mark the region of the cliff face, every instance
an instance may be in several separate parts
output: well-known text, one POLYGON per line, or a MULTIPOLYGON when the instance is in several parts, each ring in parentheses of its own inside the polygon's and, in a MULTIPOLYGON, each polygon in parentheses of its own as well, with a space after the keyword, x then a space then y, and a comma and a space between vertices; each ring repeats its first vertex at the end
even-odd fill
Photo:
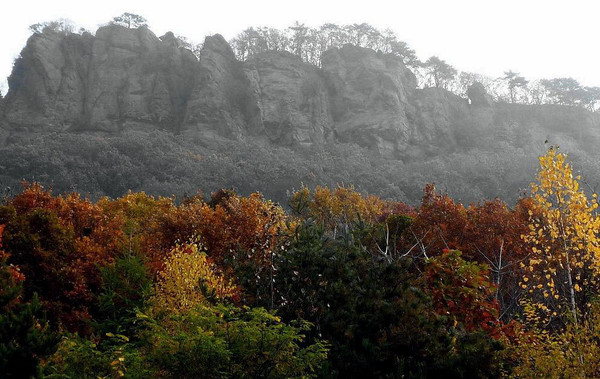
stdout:
POLYGON ((426 136, 414 136, 420 132, 414 123, 415 115, 416 83, 414 75, 395 57, 348 45, 324 53, 322 69, 315 67, 286 52, 268 52, 245 62, 238 62, 226 41, 219 35, 208 37, 198 59, 189 51, 181 47, 171 33, 159 38, 146 28, 132 29, 111 25, 100 28, 94 36, 48 32, 32 35, 13 69, 2 122, 13 130, 51 130, 116 132, 131 129, 163 129, 242 140, 249 136, 260 137, 271 143, 287 146, 321 144, 327 141, 353 142, 389 157, 402 155, 412 139, 427 140, 426 136))
MULTIPOLYGON (((320 69, 287 52, 267 52, 243 62, 237 61, 230 46, 220 35, 207 37, 198 58, 188 50, 170 33, 159 38, 146 28, 133 29, 112 25, 99 28, 95 36, 46 32, 31 36, 14 66, 7 95, 0 103, 0 149, 17 155, 13 163, 0 163, 8 182, 23 177, 38 166, 26 166, 40 158, 30 155, 30 150, 43 151, 45 139, 86 142, 88 137, 109 139, 112 147, 126 151, 131 140, 155 144, 168 143, 164 157, 119 157, 132 165, 159 158, 177 162, 189 153, 199 162, 206 162, 201 154, 209 154, 219 165, 230 165, 230 174, 215 171, 220 186, 227 186, 237 169, 247 164, 248 153, 233 161, 234 153, 267 147, 286 159, 302 157, 313 168, 301 178, 289 173, 289 164, 272 179, 286 178, 286 190, 300 182, 332 178, 343 161, 349 178, 341 177, 339 181, 381 183, 375 191, 404 194, 416 191, 411 187, 400 189, 393 183, 414 172, 416 186, 452 175, 457 181, 489 166, 518 171, 519 164, 498 163, 503 153, 524 162, 544 149, 544 139, 580 153, 593 163, 598 156, 596 147, 600 141, 600 117, 578 108, 548 105, 537 106, 494 103, 479 84, 468 89, 468 100, 438 88, 417 89, 415 76, 397 57, 349 45, 323 53, 320 69), (391 162, 389 179, 365 179, 385 163, 391 162), (355 162, 349 161, 347 149, 363 151, 374 158, 361 158, 355 162), (193 142, 183 152, 181 142, 164 142, 165 135, 193 142), (314 158, 305 152, 317 153, 338 149, 337 156, 314 158), (225 143, 233 151, 209 152, 202 150, 225 143), (472 168, 444 167, 449 158, 472 168), (188 153, 201 145, 202 152, 188 153), (412 169, 411 165, 426 165, 412 169)), ((523 178, 511 176, 509 171, 483 178, 482 190, 473 194, 501 194, 507 180, 513 189, 522 185, 523 178)), ((76 158, 67 165, 64 157, 59 157, 59 173, 87 166, 76 158)), ((269 172, 270 163, 256 161, 253 167, 260 184, 269 172)), ((73 152, 74 156, 93 160, 103 156, 113 163, 113 149, 88 158, 88 152, 73 152)), ((161 181, 173 183, 182 178, 165 176, 156 168, 161 181)), ((126 188, 144 189, 142 185, 118 183, 126 188)), ((49 173, 41 171, 37 175, 52 180, 49 173)), ((132 147, 130 155, 139 151, 132 147)))
POLYGON ((5 121, 17 127, 101 131, 117 131, 129 125, 163 125, 175 128, 180 124, 195 82, 196 58, 188 50, 178 47, 173 35, 167 35, 161 40, 146 28, 130 29, 119 26, 108 26, 98 29, 96 36, 45 32, 31 37, 16 64, 9 80, 10 92, 6 97, 5 121))

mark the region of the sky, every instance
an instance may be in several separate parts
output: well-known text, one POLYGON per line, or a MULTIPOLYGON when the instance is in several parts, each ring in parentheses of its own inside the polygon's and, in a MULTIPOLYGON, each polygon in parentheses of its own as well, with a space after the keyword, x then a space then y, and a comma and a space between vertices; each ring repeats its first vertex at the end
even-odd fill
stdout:
POLYGON ((381 29, 390 28, 413 48, 423 60, 435 54, 460 70, 480 73, 495 77, 510 69, 532 79, 559 77, 572 77, 589 86, 600 86, 600 50, 598 45, 600 34, 600 1, 594 0, 500 0, 416 0, 412 1, 366 0, 305 0, 287 1, 281 0, 159 1, 146 0, 140 1, 110 0, 85 1, 79 0, 5 0, 0 28, 0 91, 7 92, 6 78, 10 73, 14 59, 18 56, 30 34, 29 24, 65 18, 72 20, 76 25, 92 30, 124 12, 140 14, 146 18, 151 29, 159 36, 170 31, 200 43, 206 35, 220 33, 228 40, 248 26, 266 26, 284 28, 297 21, 310 26, 317 26, 329 22, 340 24, 367 22, 381 29))

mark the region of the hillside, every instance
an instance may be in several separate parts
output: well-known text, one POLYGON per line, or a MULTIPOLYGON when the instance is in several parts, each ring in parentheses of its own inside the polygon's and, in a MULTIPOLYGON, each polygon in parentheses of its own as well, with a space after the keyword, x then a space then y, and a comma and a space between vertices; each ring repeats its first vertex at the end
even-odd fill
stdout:
POLYGON ((144 26, 133 30, 116 24, 99 28, 95 35, 45 31, 32 34, 15 64, 9 80, 9 92, 0 104, 0 185, 14 188, 21 179, 40 181, 60 192, 73 189, 96 196, 120 196, 129 189, 164 195, 192 193, 234 187, 243 194, 258 190, 274 200, 285 201, 287 191, 305 185, 354 184, 359 190, 414 203, 420 198, 425 183, 432 182, 464 202, 499 196, 513 202, 527 186, 536 168, 536 157, 545 151, 544 141, 561 146, 587 175, 586 181, 593 186, 600 178, 600 169, 597 165, 600 116, 584 109, 559 105, 526 105, 493 102, 479 83, 471 85, 468 100, 440 88, 417 89, 415 76, 397 56, 350 45, 331 49, 322 54, 320 67, 306 63, 292 53, 270 51, 239 62, 225 39, 219 35, 207 37, 197 58, 170 32, 159 38, 144 26))

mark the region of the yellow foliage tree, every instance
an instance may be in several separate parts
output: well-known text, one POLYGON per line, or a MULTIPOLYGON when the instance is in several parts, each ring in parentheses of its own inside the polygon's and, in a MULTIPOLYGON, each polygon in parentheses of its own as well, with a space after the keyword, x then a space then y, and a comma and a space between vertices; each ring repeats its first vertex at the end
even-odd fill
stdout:
POLYGON ((303 186, 301 189, 293 193, 290 199, 290 205, 294 211, 305 216, 311 216, 316 221, 333 229, 340 225, 346 225, 361 220, 367 222, 373 222, 382 212, 385 205, 384 201, 373 195, 363 195, 351 186, 347 187, 339 186, 332 190, 327 187, 317 186, 312 193, 307 187, 303 186))
POLYGON ((208 260, 202 246, 196 242, 176 246, 165 260, 163 269, 159 274, 155 289, 154 304, 157 309, 178 314, 182 314, 203 304, 206 305, 211 302, 224 299, 231 298, 236 294, 236 288, 218 272, 208 260))
POLYGON ((562 317, 569 314, 576 326, 580 316, 584 315, 589 306, 589 298, 597 284, 598 265, 597 258, 600 254, 600 242, 597 233, 600 228, 600 220, 596 214, 598 203, 595 194, 589 199, 579 185, 580 176, 574 178, 571 165, 566 162, 566 155, 558 152, 558 148, 551 147, 547 153, 539 159, 541 167, 537 175, 537 182, 531 185, 534 210, 530 212, 530 232, 522 237, 531 247, 531 254, 527 265, 522 263, 525 273, 521 284, 522 288, 527 289, 532 297, 537 300, 536 307, 546 315, 543 321, 547 323, 558 317, 566 324, 562 317))
MULTIPOLYGON (((600 377, 600 323, 600 304, 596 303, 592 304, 588 319, 582 321, 579 325, 569 324, 562 330, 556 333, 551 333, 534 327, 530 331, 519 330, 512 351, 516 352, 518 356, 516 360, 517 364, 512 375, 519 378, 596 378, 600 377)), ((536 309, 529 305, 525 307, 526 318, 535 317, 536 309)))

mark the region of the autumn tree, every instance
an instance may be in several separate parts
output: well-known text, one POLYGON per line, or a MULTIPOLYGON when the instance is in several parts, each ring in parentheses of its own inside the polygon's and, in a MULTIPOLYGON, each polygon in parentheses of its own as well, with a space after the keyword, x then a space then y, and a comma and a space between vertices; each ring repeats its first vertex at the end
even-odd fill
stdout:
POLYGON ((551 147, 545 155, 540 158, 540 169, 537 175, 537 182, 531 185, 532 197, 538 213, 531 213, 530 230, 523 238, 525 242, 531 246, 531 253, 523 278, 522 285, 537 301, 536 305, 549 320, 560 319, 564 325, 572 321, 576 326, 581 319, 586 320, 590 298, 598 291, 598 265, 597 260, 600 253, 600 241, 597 234, 600 227, 600 220, 596 214, 598 203, 595 193, 590 199, 580 187, 580 176, 574 177, 571 166, 566 160, 566 155, 559 152, 557 148, 551 147))
POLYGON ((438 313, 451 316, 453 321, 459 320, 467 330, 482 329, 497 337, 499 332, 498 311, 498 303, 494 298, 495 286, 489 279, 489 270, 486 265, 473 262, 465 261, 458 250, 444 250, 443 254, 427 261, 423 276, 426 286, 430 292, 433 300, 434 308, 438 313))
MULTIPOLYGON (((431 184, 427 184, 425 188, 421 204, 417 211, 414 224, 409 231, 412 237, 412 243, 407 252, 411 252, 411 256, 428 258, 433 255, 440 254, 445 249, 459 249, 463 247, 463 241, 465 236, 464 231, 467 223, 466 216, 466 208, 460 203, 455 201, 447 194, 440 193, 436 191, 435 185, 431 184)), ((473 258, 470 254, 468 258, 473 258)))
POLYGON ((463 231, 464 235, 460 248, 469 253, 467 257, 471 260, 489 265, 489 276, 495 285, 495 297, 499 304, 501 314, 504 319, 510 318, 519 309, 518 302, 521 292, 519 284, 522 274, 520 263, 526 259, 528 253, 520 236, 528 232, 528 212, 530 208, 528 199, 521 199, 514 209, 509 208, 503 201, 497 199, 470 205, 466 211, 466 223, 463 231))
POLYGON ((326 187, 317 186, 312 192, 306 186, 293 193, 290 199, 290 205, 296 213, 306 218, 310 217, 319 223, 322 224, 335 233, 342 230, 351 228, 354 223, 359 222, 364 222, 373 223, 382 212, 384 208, 384 202, 377 197, 372 195, 364 195, 359 192, 352 186, 338 186, 333 189, 326 187))
POLYGON ((184 313, 200 305, 225 299, 230 299, 235 295, 236 291, 230 280, 224 278, 207 259, 207 255, 203 250, 202 246, 196 243, 187 243, 174 248, 166 259, 164 265, 164 269, 160 272, 155 289, 154 304, 157 309, 171 313, 184 313))
POLYGON ((114 220, 102 216, 97 206, 75 194, 68 194, 64 196, 54 196, 40 185, 25 183, 24 191, 8 201, 6 205, 0 207, 0 223, 6 224, 5 235, 5 244, 11 255, 8 262, 19 266, 28 279, 24 284, 24 289, 27 296, 37 293, 46 307, 50 321, 54 324, 62 324, 70 330, 87 331, 92 305, 96 299, 101 282, 100 267, 112 261, 115 255, 119 251, 114 241, 119 237, 119 231, 113 225, 114 220))
POLYGON ((537 317, 537 310, 533 304, 527 304, 524 310, 529 329, 525 330, 521 327, 517 332, 517 338, 512 348, 516 363, 514 370, 515 377, 542 377, 581 378, 594 378, 600 376, 600 317, 600 306, 595 300, 590 307, 589 318, 579 325, 569 324, 555 333, 550 333, 535 326, 537 317))
POLYGON ((272 286, 274 278, 277 274, 273 269, 273 262, 282 247, 288 232, 288 225, 286 216, 282 207, 271 201, 265 200, 258 192, 246 197, 242 197, 230 191, 219 191, 213 195, 212 203, 201 206, 200 212, 201 220, 197 231, 200 241, 205 247, 211 260, 228 275, 232 275, 239 279, 239 284, 245 289, 244 293, 247 302, 260 301, 267 305, 272 304, 274 294, 272 286))

